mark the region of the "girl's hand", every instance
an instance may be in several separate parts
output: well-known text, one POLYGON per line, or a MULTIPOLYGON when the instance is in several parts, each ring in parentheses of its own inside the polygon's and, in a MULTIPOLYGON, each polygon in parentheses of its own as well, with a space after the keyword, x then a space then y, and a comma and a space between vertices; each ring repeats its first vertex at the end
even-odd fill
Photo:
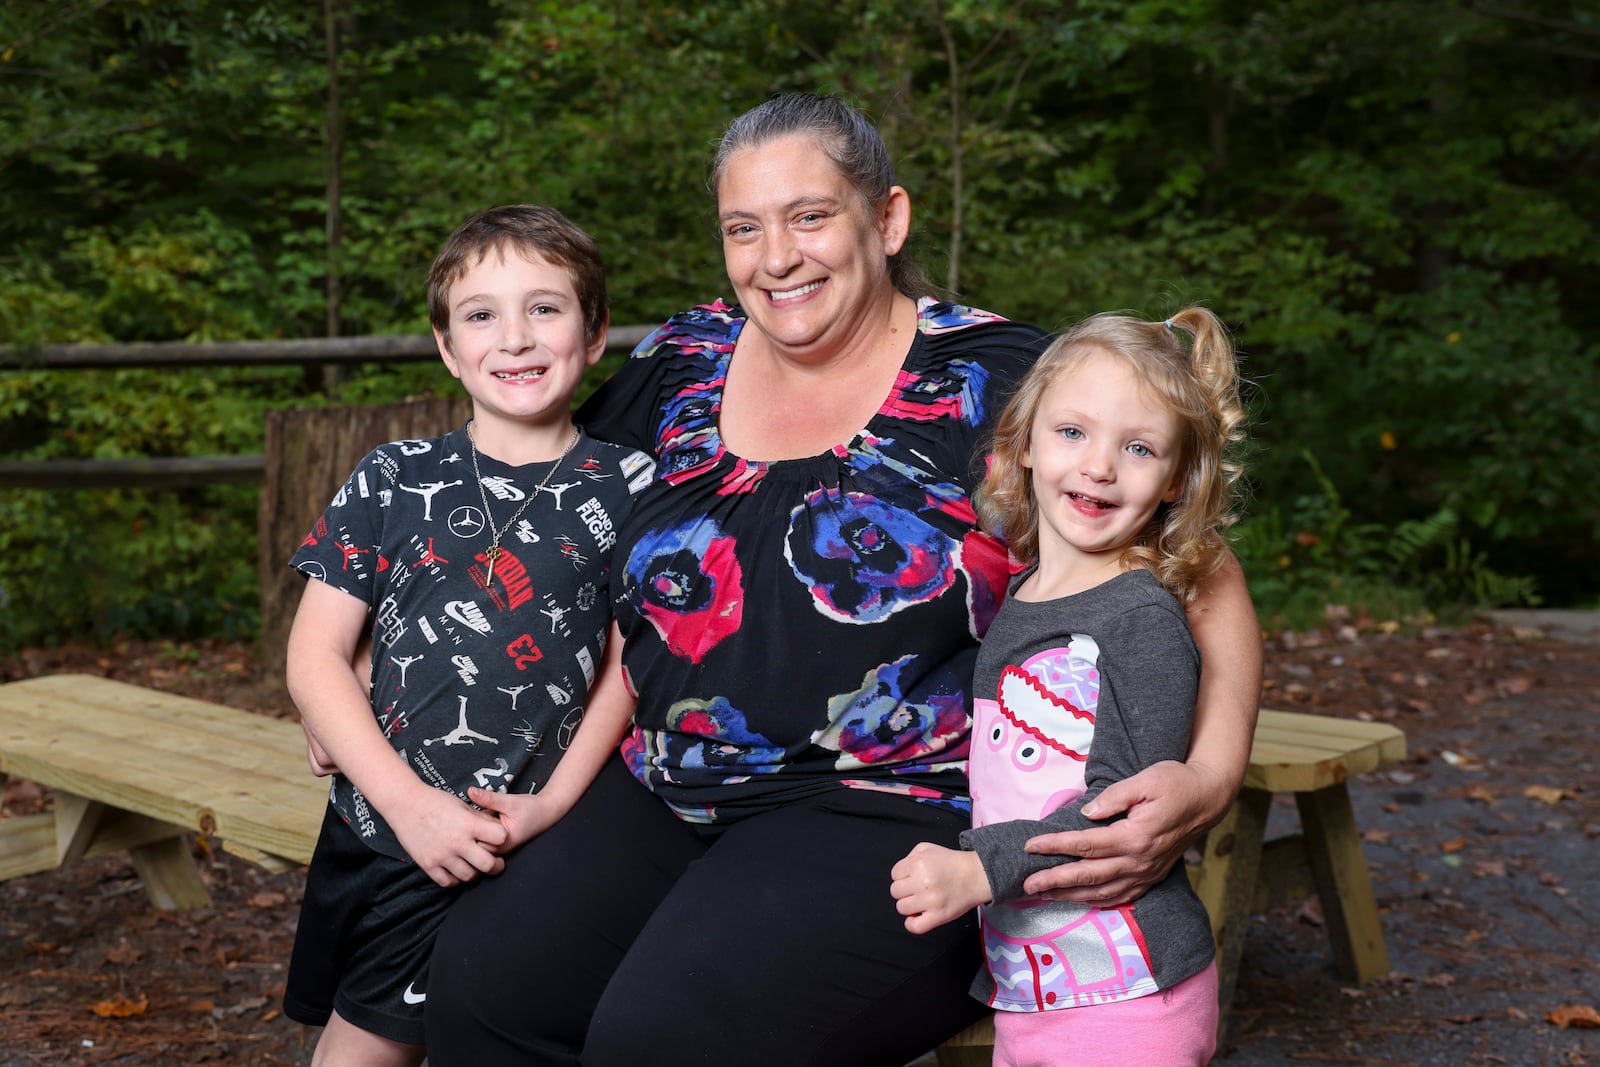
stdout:
POLYGON ((1227 809, 1233 797, 1232 779, 1201 763, 1161 762, 1107 788, 1083 810, 1089 818, 1106 819, 1126 811, 1128 817, 1104 827, 1037 836, 1026 843, 1027 853, 1076 856, 1079 862, 1062 864, 1030 876, 1023 886, 1029 894, 1101 907, 1122 906, 1134 900, 1163 878, 1184 853, 1227 809))
POLYGON ((950 849, 924 841, 915 846, 912 851, 892 868, 891 894, 896 900, 897 911, 906 917, 905 926, 912 933, 924 933, 959 917, 977 906, 988 902, 993 894, 977 853, 950 849))

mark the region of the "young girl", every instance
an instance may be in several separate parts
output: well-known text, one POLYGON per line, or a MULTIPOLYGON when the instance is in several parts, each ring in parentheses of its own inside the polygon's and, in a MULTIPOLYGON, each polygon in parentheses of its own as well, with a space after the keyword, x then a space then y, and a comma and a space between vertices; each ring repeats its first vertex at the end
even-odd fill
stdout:
POLYGON ((986 636, 977 662, 970 774, 974 827, 961 836, 962 852, 923 842, 893 868, 892 893, 910 931, 923 933, 978 906, 986 960, 971 992, 996 1009, 996 1065, 1137 1063, 1144 1067, 1207 1064, 1214 1050, 1219 1007, 1209 920, 1181 865, 1132 905, 1104 909, 1024 895, 1028 875, 1072 858, 1027 854, 1023 846, 1034 835, 1093 826, 1081 809, 1107 786, 1161 760, 1183 760, 1188 747, 1200 665, 1183 606, 1223 561, 1232 489, 1240 469, 1224 453, 1244 433, 1234 352, 1222 322, 1204 308, 1190 307, 1163 323, 1098 315, 1063 333, 1028 372, 998 423, 992 464, 978 496, 979 513, 1025 565, 986 636))

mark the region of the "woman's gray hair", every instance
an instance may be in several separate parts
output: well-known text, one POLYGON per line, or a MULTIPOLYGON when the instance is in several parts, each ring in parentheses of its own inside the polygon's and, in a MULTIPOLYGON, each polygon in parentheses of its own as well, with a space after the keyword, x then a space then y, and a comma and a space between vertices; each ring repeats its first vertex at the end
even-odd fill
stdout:
MULTIPOLYGON (((895 183, 894 165, 878 131, 857 108, 836 97, 797 92, 778 95, 738 116, 728 126, 717 145, 707 186, 715 197, 732 155, 794 134, 813 138, 859 195, 868 210, 875 213, 886 202, 895 183)), ((899 292, 914 299, 935 292, 928 278, 903 245, 901 251, 888 257, 889 278, 899 292)))

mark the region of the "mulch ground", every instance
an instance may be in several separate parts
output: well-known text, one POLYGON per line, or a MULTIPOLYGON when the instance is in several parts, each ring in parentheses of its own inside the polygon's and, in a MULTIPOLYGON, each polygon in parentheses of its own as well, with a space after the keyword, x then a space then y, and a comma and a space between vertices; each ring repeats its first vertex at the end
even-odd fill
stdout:
MULTIPOLYGON (((1362 779, 1353 790, 1395 973, 1359 989, 1337 979, 1314 900, 1256 917, 1249 933, 1224 1061, 1234 1067, 1299 1064, 1600 1066, 1600 935, 1588 887, 1600 879, 1600 777, 1597 773, 1595 693, 1600 693, 1600 648, 1487 625, 1407 634, 1335 621, 1323 632, 1277 635, 1269 641, 1266 706, 1386 720, 1406 730, 1410 752, 1404 764, 1362 779)), ((300 898, 300 873, 269 874, 194 841, 214 903, 209 909, 176 915, 152 910, 125 858, 110 855, 0 883, 0 1067, 75 1067, 93 1064, 309 1064, 314 1035, 281 1015, 280 998, 300 898)), ((246 645, 127 643, 108 649, 72 648, 30 652, 0 664, 0 681, 70 671, 92 673, 279 716, 293 713, 246 645)), ((6 780, 0 818, 48 810, 50 797, 30 782, 6 780)), ((1292 804, 1273 819, 1294 820, 1292 804)))

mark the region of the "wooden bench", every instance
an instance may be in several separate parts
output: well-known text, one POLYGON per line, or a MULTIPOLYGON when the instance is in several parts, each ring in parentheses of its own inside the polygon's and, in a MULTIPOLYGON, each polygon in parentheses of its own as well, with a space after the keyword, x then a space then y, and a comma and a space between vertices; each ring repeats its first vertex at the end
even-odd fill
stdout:
MULTIPOLYGON (((1262 710, 1255 733, 1249 767, 1239 797, 1223 820, 1206 837, 1201 862, 1189 865, 1190 880, 1208 910, 1217 947, 1220 1005, 1219 1050, 1225 1033, 1250 915, 1315 893, 1320 900, 1336 970, 1346 980, 1365 983, 1389 971, 1389 961, 1347 785, 1348 780, 1404 758, 1405 734, 1391 725, 1318 715, 1262 710), (1301 831, 1266 841, 1267 816, 1273 793, 1294 794, 1301 831)), ((994 1038, 992 1020, 983 1019, 946 1042, 935 1054, 940 1067, 988 1067, 994 1038)))
POLYGON ((309 774, 303 732, 297 723, 87 675, 55 675, 0 685, 0 772, 37 782, 54 790, 54 813, 0 820, 0 879, 36 872, 104 852, 126 850, 153 906, 166 910, 202 907, 210 900, 184 835, 192 830, 220 842, 223 849, 269 869, 286 869, 309 861, 326 806, 327 785, 309 774))
MULTIPOLYGON (((224 850, 273 870, 309 862, 326 804, 326 786, 307 771, 303 733, 296 723, 87 675, 54 675, 0 685, 0 772, 36 781, 55 790, 54 813, 0 820, 0 879, 52 868, 85 856, 126 849, 153 905, 167 910, 203 906, 210 901, 183 835, 191 830, 220 841, 224 850)), ((1314 893, 1320 898, 1336 967, 1344 978, 1363 983, 1389 971, 1388 957, 1346 782, 1404 757, 1405 735, 1390 725, 1264 709, 1260 716, 1244 786, 1228 815, 1206 838, 1202 861, 1189 868, 1190 879, 1209 911, 1218 951, 1222 1024, 1226 1025, 1250 915, 1314 893), (1271 796, 1294 794, 1302 831, 1267 842, 1265 832, 1271 796)), ((986 1019, 946 1042, 936 1053, 941 1067, 988 1064, 994 1029, 986 1019)))

